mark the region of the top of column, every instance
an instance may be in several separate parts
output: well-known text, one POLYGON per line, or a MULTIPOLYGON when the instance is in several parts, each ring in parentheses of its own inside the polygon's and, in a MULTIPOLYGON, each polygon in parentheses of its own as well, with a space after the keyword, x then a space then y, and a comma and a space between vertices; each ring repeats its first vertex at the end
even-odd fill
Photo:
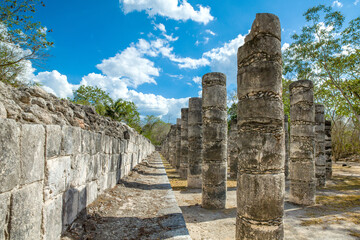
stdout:
POLYGON ((272 35, 281 41, 281 29, 280 22, 279 18, 275 15, 270 13, 258 13, 256 14, 256 18, 254 21, 252 25, 250 34, 247 35, 245 39, 245 43, 251 40, 255 37, 260 34, 268 34, 272 35))
POLYGON ((206 86, 219 85, 226 86, 226 75, 220 72, 211 72, 204 75, 203 74, 202 81, 202 86, 206 86))

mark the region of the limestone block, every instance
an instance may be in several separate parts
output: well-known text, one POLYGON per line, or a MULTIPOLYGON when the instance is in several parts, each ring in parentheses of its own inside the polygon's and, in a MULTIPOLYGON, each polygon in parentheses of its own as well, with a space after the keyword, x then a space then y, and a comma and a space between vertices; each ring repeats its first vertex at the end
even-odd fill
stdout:
POLYGON ((7 118, 7 112, 3 104, 0 102, 0 118, 4 118, 3 119, 7 118))
POLYGON ((120 161, 120 154, 112 154, 111 157, 111 159, 109 171, 111 172, 115 172, 118 168, 120 161))
POLYGON ((120 140, 120 153, 124 153, 125 151, 126 140, 120 140))
POLYGON ((53 159, 47 160, 46 169, 46 173, 44 187, 45 200, 52 198, 65 191, 68 180, 70 183, 70 178, 71 160, 70 156, 66 156, 64 157, 55 158, 53 159))
POLYGON ((0 181, 0 193, 8 191, 12 189, 19 183, 20 169, 20 126, 13 120, 4 119, 0 119, 0 181))
POLYGON ((96 152, 96 146, 95 137, 96 133, 92 132, 90 132, 90 154, 92 155, 96 154, 97 150, 96 152))
POLYGON ((44 165, 45 135, 45 128, 41 125, 37 125, 23 124, 21 131, 21 177, 20 184, 26 184, 31 183, 36 181, 44 179, 44 165))
POLYGON ((87 206, 93 202, 94 201, 95 201, 98 195, 98 185, 96 181, 92 181, 92 182, 87 183, 86 188, 87 197, 86 200, 86 204, 87 206))
POLYGON ((108 180, 107 184, 107 188, 113 188, 116 184, 116 172, 110 172, 108 175, 107 182, 108 180))
POLYGON ((244 171, 249 170, 266 171, 274 169, 280 169, 284 168, 284 161, 279 161, 279 159, 284 159, 285 147, 283 143, 284 139, 284 134, 273 135, 273 133, 251 132, 242 132, 241 136, 238 140, 240 146, 241 144, 241 150, 239 153, 239 159, 247 159, 247 161, 238 161, 238 168, 244 171))
POLYGON ((87 164, 87 176, 86 178, 87 182, 92 181, 97 179, 100 174, 102 166, 101 167, 100 156, 99 154, 95 154, 97 155, 90 156, 89 161, 85 164, 87 164))
POLYGON ((61 234, 62 230, 62 208, 63 204, 62 195, 60 195, 56 197, 56 198, 48 200, 44 203, 43 212, 43 224, 44 224, 43 228, 44 240, 60 239, 61 234))
POLYGON ((101 154, 100 156, 100 160, 101 164, 102 174, 107 174, 109 171, 110 155, 106 154, 101 154))
POLYGON ((8 231, 8 222, 10 218, 10 199, 11 195, 10 192, 8 192, 6 193, 0 194, 0 240, 5 240, 9 234, 8 231))
POLYGON ((112 151, 112 146, 111 137, 107 135, 106 134, 104 138, 105 142, 105 153, 106 153, 110 154, 112 151))
POLYGON ((43 188, 42 183, 36 182, 31 184, 27 185, 20 189, 15 191, 12 196, 11 219, 10 240, 29 239, 41 239, 42 206, 43 202, 43 188))
POLYGON ((102 174, 99 179, 98 182, 98 184, 99 194, 103 193, 108 187, 108 174, 106 173, 107 174, 102 174))
POLYGON ((273 225, 266 225, 264 226, 260 224, 249 223, 248 219, 244 219, 239 217, 236 220, 236 226, 237 224, 236 233, 237 236, 241 236, 241 239, 262 239, 284 239, 284 231, 283 222, 275 222, 271 224, 273 225), (263 230, 266 229, 265 231, 263 230))
POLYGON ((62 216, 63 222, 63 231, 70 224, 75 220, 78 212, 79 198, 79 193, 77 189, 75 188, 70 188, 64 193, 63 202, 63 218, 62 216))
POLYGON ((87 189, 85 185, 84 186, 80 186, 76 187, 76 189, 78 192, 78 206, 77 210, 79 214, 83 209, 85 209, 87 205, 87 196, 88 198, 87 189))
POLYGON ((60 156, 61 144, 62 139, 62 135, 61 126, 57 125, 46 125, 46 159, 49 159, 55 157, 60 156))
POLYGON ((94 140, 96 153, 100 153, 104 152, 102 148, 102 134, 100 133, 94 133, 93 136, 94 136, 94 140))
POLYGON ((62 139, 63 137, 62 144, 62 154, 65 155, 79 154, 81 151, 81 129, 79 128, 65 125, 63 126, 62 127, 62 139))
POLYGON ((70 173, 71 183, 70 181, 71 186, 76 186, 83 185, 86 183, 87 173, 87 166, 90 161, 90 156, 87 154, 79 154, 71 158, 71 175, 70 173))
POLYGON ((82 135, 81 142, 82 150, 81 152, 85 154, 90 154, 91 142, 91 132, 90 132, 86 130, 81 130, 81 137, 82 135))
POLYGON ((120 146, 119 139, 117 138, 112 138, 112 153, 115 154, 119 154, 120 152, 120 146))
POLYGON ((254 121, 255 119, 259 122, 263 122, 278 121, 282 121, 283 117, 283 103, 275 98, 269 98, 263 97, 265 98, 245 98, 240 101, 238 105, 238 110, 241 115, 241 121, 254 121))

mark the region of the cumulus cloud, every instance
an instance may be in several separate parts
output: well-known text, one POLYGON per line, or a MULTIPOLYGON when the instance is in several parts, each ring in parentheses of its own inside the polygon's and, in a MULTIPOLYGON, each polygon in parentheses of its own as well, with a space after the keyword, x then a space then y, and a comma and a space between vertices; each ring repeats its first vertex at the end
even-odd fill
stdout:
POLYGON ((282 47, 281 46, 281 51, 285 51, 286 49, 290 47, 290 44, 288 43, 284 43, 282 47))
POLYGON ((50 72, 47 71, 38 73, 34 78, 34 82, 41 83, 43 88, 47 91, 54 94, 59 97, 61 98, 65 98, 70 97, 73 95, 73 90, 76 90, 79 86, 80 85, 75 85, 68 82, 67 77, 66 75, 61 75, 58 71, 54 70, 50 72))
POLYGON ((164 24, 161 23, 157 24, 153 21, 152 22, 153 26, 154 24, 154 30, 160 30, 162 32, 166 32, 166 28, 165 28, 164 24))
POLYGON ((176 20, 183 20, 181 21, 192 20, 201 23, 206 24, 215 18, 210 14, 210 7, 206 6, 198 5, 199 10, 195 10, 186 0, 181 1, 177 0, 119 0, 121 6, 125 14, 129 13, 133 11, 145 11, 150 17, 157 15, 165 17, 176 20))
POLYGON ((332 6, 332 7, 336 7, 335 6, 339 8, 343 7, 343 4, 339 1, 335 0, 337 1, 333 1, 332 6))
POLYGON ((197 76, 193 78, 192 81, 197 84, 201 84, 202 82, 202 78, 198 76, 197 76))
POLYGON ((353 4, 356 6, 359 2, 359 0, 356 0, 353 4))
MULTIPOLYGON (((102 60, 102 62, 96 66, 100 70, 106 75, 110 77, 116 78, 116 77, 120 78, 124 77, 127 78, 128 84, 135 87, 144 83, 152 83, 157 84, 153 77, 155 76, 159 76, 160 69, 155 67, 153 62, 143 57, 141 51, 134 46, 130 46, 123 51, 110 58, 102 60)), ((147 49, 148 47, 146 41, 141 41, 140 44, 141 44, 140 49, 147 49)))

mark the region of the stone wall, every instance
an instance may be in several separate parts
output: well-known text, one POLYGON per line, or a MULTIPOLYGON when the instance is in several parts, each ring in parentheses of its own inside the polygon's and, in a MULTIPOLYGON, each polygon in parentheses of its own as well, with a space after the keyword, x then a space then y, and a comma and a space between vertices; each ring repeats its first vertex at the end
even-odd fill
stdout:
POLYGON ((74 104, 66 100, 61 100, 37 87, 33 88, 14 89, 5 85, 0 82, 0 219, 0 239, 59 239, 61 234, 73 221, 82 210, 97 198, 103 191, 116 185, 118 181, 129 173, 133 167, 154 151, 154 147, 148 140, 126 125, 97 115, 93 108, 74 104))

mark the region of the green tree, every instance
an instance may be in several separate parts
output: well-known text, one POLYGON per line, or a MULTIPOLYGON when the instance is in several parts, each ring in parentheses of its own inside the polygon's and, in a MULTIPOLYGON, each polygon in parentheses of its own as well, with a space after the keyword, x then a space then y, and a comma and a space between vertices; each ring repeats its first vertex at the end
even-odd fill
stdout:
POLYGON ((328 114, 352 117, 354 121, 359 125, 360 117, 360 17, 354 19, 345 24, 345 18, 342 13, 324 5, 319 5, 308 10, 304 14, 306 20, 308 24, 302 28, 302 33, 292 35, 293 42, 283 55, 284 63, 284 73, 287 78, 309 79, 314 81, 316 101, 326 105, 328 114))
POLYGON ((119 99, 115 101, 115 102, 111 100, 111 102, 105 104, 105 116, 111 117, 113 119, 118 121, 122 121, 139 132, 141 131, 140 120, 140 115, 137 109, 137 107, 134 103, 130 101, 126 101, 122 99, 119 99))
POLYGON ((145 118, 142 129, 142 134, 146 137, 155 145, 160 145, 167 135, 170 130, 171 125, 170 123, 166 123, 160 119, 160 118, 153 115, 149 115, 145 117, 145 118))
POLYGON ((41 61, 46 57, 45 50, 53 45, 53 42, 47 40, 46 32, 50 32, 53 30, 48 30, 38 22, 33 21, 33 15, 39 5, 45 6, 43 2, 38 0, 3 0, 0 4, 0 80, 16 86, 22 85, 22 81, 17 78, 23 72, 30 60, 35 64, 41 64, 41 61))
POLYGON ((73 91, 73 98, 69 100, 75 103, 85 105, 90 105, 94 106, 98 114, 103 115, 107 114, 106 113, 105 105, 111 103, 112 101, 108 93, 97 87, 81 85, 78 89, 73 91))

